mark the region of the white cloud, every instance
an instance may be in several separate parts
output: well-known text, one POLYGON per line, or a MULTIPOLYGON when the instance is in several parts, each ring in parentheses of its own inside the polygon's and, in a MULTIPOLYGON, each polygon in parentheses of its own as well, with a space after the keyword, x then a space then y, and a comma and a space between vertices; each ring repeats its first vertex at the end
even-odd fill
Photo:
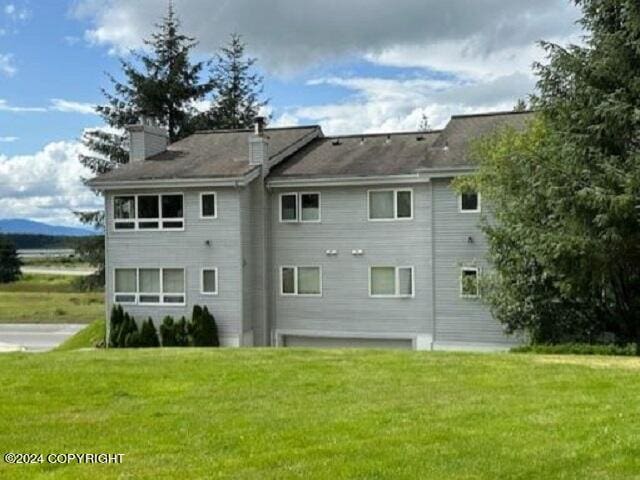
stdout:
POLYGON ((10 16, 14 14, 16 10, 16 9, 15 5, 11 4, 7 4, 4 9, 5 14, 10 16))
POLYGON ((96 115, 95 109, 95 105, 90 103, 86 103, 54 98, 55 99, 51 99, 51 105, 50 109, 54 111, 67 112, 73 113, 88 114, 96 115))
MULTIPOLYGON (((450 53, 456 56, 451 59, 455 64, 471 57, 478 64, 489 58, 505 58, 522 48, 528 49, 539 39, 564 38, 577 30, 574 22, 579 12, 572 3, 565 0, 478 0, 471 2, 467 0, 369 0, 365 2, 357 0, 275 0, 268 2, 241 0, 212 2, 208 0, 174 0, 174 6, 183 23, 184 31, 198 39, 200 52, 213 53, 227 40, 230 33, 239 32, 245 36, 251 50, 260 57, 261 63, 273 71, 290 71, 331 58, 368 56, 395 62, 408 51, 421 48, 432 56, 446 58, 450 53)), ((106 45, 119 52, 142 46, 141 40, 149 35, 157 22, 166 12, 166 0, 112 0, 107 2, 94 0, 80 0, 75 7, 76 15, 93 23, 84 36, 92 43, 106 45)))
POLYGON ((72 225, 77 223, 72 211, 101 207, 102 200, 82 184, 81 177, 91 177, 91 172, 80 164, 78 157, 83 148, 79 142, 61 142, 49 143, 40 151, 32 155, 5 156, 0 154, 0 218, 9 217, 25 217, 56 224, 72 225))
POLYGON ((470 82, 457 80, 445 81, 435 81, 419 79, 387 79, 360 77, 344 78, 334 77, 313 80, 310 84, 319 85, 325 84, 344 87, 353 92, 347 100, 339 103, 298 107, 287 110, 275 121, 278 125, 308 122, 319 123, 327 134, 336 134, 414 130, 418 127, 424 112, 433 128, 441 128, 453 114, 487 111, 511 110, 518 98, 525 97, 533 88, 533 78, 521 72, 492 79, 470 82))
POLYGON ((7 76, 13 76, 17 72, 17 68, 14 63, 12 54, 4 54, 0 53, 0 74, 7 76))
POLYGON ((4 99, 0 99, 0 111, 11 112, 15 113, 32 112, 45 112, 48 110, 43 107, 31 107, 15 106, 10 104, 4 99))
POLYGON ((0 143, 11 143, 16 141, 19 140, 19 137, 15 136, 0 136, 0 143))

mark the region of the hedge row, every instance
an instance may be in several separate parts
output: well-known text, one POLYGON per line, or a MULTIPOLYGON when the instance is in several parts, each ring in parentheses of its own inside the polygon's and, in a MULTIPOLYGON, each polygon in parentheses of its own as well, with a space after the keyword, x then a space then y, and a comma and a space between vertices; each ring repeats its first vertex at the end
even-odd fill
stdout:
POLYGON ((607 355, 634 356, 636 348, 634 344, 623 345, 605 344, 566 343, 568 344, 543 344, 523 346, 512 348, 510 352, 521 353, 556 354, 596 355, 607 355))
POLYGON ((165 317, 160 327, 160 336, 151 318, 143 322, 139 330, 134 318, 125 312, 121 305, 114 305, 111 312, 110 323, 109 346, 113 348, 140 348, 164 346, 168 347, 181 346, 206 346, 219 347, 219 340, 216 322, 213 316, 206 307, 194 306, 191 320, 187 320, 183 315, 177 322, 170 316, 165 317))

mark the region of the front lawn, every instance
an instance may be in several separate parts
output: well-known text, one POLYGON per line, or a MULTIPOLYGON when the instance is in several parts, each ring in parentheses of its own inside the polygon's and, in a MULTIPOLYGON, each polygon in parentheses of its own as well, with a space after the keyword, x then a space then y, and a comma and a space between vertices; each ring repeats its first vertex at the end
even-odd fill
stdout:
POLYGON ((73 276, 26 274, 21 280, 7 284, 0 284, 0 323, 87 323, 104 316, 104 292, 83 292, 76 285, 78 278, 73 276))
POLYGON ((58 453, 125 453, 123 465, 0 465, 0 478, 148 478, 333 479, 346 478, 401 479, 432 478, 541 479, 564 478, 636 478, 640 469, 640 361, 636 358, 407 352, 399 351, 260 349, 164 349, 54 352, 43 354, 6 354, 0 358, 0 446, 5 452, 58 453))

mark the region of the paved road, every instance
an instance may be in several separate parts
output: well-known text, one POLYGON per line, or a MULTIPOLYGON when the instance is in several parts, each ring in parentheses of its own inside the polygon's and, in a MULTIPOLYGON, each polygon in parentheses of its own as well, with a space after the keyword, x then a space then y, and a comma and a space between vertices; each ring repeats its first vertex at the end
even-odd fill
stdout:
POLYGON ((61 275, 86 276, 92 274, 96 271, 92 269, 67 269, 57 268, 35 267, 21 267, 22 273, 29 274, 38 274, 61 275))
POLYGON ((71 336, 87 326, 84 324, 0 324, 0 352, 21 350, 32 351, 45 351, 54 348, 71 336))

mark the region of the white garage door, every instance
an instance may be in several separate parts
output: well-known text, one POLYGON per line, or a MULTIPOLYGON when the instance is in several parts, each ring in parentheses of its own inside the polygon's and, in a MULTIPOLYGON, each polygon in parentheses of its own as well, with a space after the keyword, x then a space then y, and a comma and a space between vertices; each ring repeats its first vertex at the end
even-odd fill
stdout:
POLYGON ((337 348, 380 348, 403 349, 412 349, 412 343, 411 339, 357 338, 325 337, 297 336, 298 335, 287 335, 283 337, 283 345, 289 347, 337 348))

